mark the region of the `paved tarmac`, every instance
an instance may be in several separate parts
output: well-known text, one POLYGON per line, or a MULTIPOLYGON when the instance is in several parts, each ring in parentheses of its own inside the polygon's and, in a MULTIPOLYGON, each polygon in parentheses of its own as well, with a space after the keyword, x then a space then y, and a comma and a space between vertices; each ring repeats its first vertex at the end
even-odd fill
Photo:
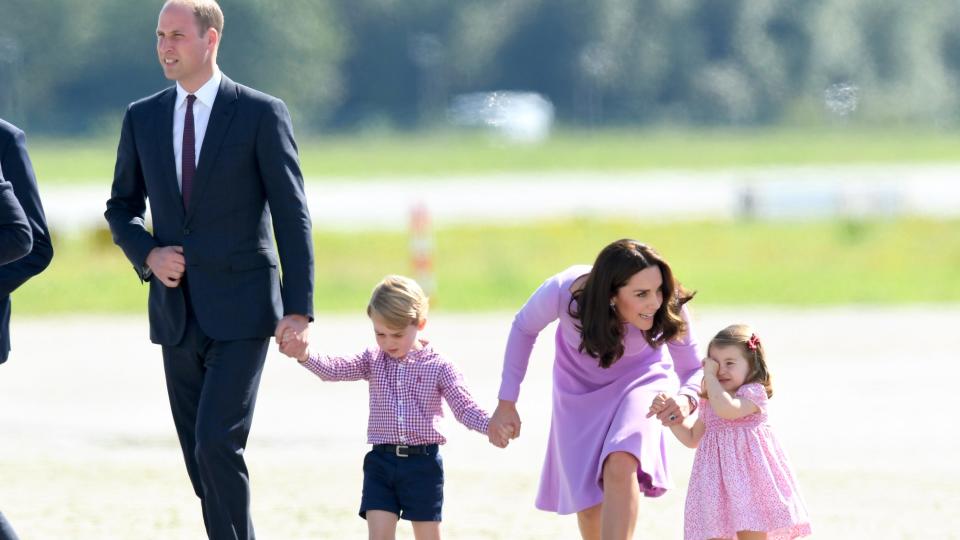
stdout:
MULTIPOLYGON (((755 324, 767 346, 776 393, 771 403, 775 427, 791 456, 813 516, 816 539, 960 538, 960 460, 960 442, 953 421, 960 349, 960 306, 794 310, 749 309, 697 310, 695 305, 695 336, 705 342, 718 328, 738 320, 755 324)), ((0 506, 25 540, 202 539, 199 507, 184 472, 166 402, 159 348, 148 343, 146 319, 141 316, 16 318, 13 325, 14 349, 10 362, 0 367, 0 506)), ((268 539, 365 538, 365 523, 357 516, 365 433, 367 391, 364 383, 324 383, 273 350, 268 359, 246 457, 251 470, 254 516, 259 536, 268 539)), ((444 532, 453 539, 577 539, 575 518, 536 511, 533 505, 549 420, 552 338, 544 334, 536 346, 518 406, 524 421, 522 437, 501 451, 448 418, 443 426, 450 442, 444 449, 447 477, 444 532)), ((460 365, 475 396, 487 407, 494 407, 510 314, 460 315, 437 311, 426 328, 436 347, 460 365)), ((641 500, 637 538, 680 539, 685 489, 693 454, 667 436, 675 488, 661 498, 641 500)), ((311 332, 316 345, 331 353, 352 353, 373 342, 369 322, 363 317, 320 317, 311 332)), ((412 538, 408 524, 401 523, 399 538, 412 538)))

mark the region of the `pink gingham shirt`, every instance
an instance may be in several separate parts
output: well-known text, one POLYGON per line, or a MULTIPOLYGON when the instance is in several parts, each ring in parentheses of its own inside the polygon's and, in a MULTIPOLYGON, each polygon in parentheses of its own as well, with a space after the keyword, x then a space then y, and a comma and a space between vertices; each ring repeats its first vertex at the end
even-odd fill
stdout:
POLYGON ((457 420, 468 428, 486 434, 490 417, 473 399, 465 386, 463 376, 456 367, 433 350, 426 342, 421 350, 412 350, 401 359, 394 359, 377 347, 373 347, 351 357, 322 356, 313 352, 302 365, 325 381, 369 380, 368 444, 400 444, 411 445, 444 444, 446 440, 437 428, 443 414, 440 397, 446 400, 457 420))

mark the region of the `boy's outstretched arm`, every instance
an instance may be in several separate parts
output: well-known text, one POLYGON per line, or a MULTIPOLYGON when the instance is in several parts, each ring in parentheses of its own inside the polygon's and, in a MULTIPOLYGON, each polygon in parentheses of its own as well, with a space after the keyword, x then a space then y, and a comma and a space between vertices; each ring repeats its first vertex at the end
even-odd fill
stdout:
POLYGON ((344 381, 370 380, 371 362, 374 352, 368 349, 360 353, 349 357, 326 356, 315 353, 309 355, 306 350, 304 360, 298 360, 302 366, 323 380, 331 382, 344 381))
POLYGON ((456 419, 467 428, 486 434, 491 443, 502 448, 506 446, 501 429, 491 429, 490 415, 478 405, 466 387, 463 376, 453 364, 447 363, 442 368, 438 382, 441 395, 448 404, 456 419))

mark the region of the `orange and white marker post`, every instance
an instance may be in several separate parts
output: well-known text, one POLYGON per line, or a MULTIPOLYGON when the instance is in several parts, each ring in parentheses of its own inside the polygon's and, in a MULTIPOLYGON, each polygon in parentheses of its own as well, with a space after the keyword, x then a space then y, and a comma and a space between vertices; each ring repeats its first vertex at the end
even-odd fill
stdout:
POLYGON ((420 284, 424 291, 431 299, 431 304, 434 304, 437 287, 433 266, 433 242, 428 207, 422 203, 417 203, 411 209, 410 232, 410 245, 412 265, 415 279, 420 284))

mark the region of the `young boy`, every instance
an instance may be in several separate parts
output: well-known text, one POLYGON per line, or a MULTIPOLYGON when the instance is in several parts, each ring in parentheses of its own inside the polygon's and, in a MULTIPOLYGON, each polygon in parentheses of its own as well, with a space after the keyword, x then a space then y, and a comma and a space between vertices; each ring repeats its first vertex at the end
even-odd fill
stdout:
POLYGON ((442 415, 441 398, 445 399, 459 422, 470 429, 487 434, 492 442, 499 439, 488 433, 490 416, 473 400, 456 366, 441 356, 419 335, 426 323, 428 299, 418 284, 410 278, 392 275, 382 280, 374 289, 366 312, 373 324, 377 345, 351 357, 332 357, 310 352, 287 335, 282 336, 281 352, 295 358, 309 370, 325 381, 368 380, 369 386, 368 442, 374 446, 364 459, 364 476, 360 515, 367 520, 370 538, 394 538, 398 519, 411 520, 416 540, 438 539, 443 497, 443 468, 438 448, 447 441, 436 429, 436 421, 442 415))

